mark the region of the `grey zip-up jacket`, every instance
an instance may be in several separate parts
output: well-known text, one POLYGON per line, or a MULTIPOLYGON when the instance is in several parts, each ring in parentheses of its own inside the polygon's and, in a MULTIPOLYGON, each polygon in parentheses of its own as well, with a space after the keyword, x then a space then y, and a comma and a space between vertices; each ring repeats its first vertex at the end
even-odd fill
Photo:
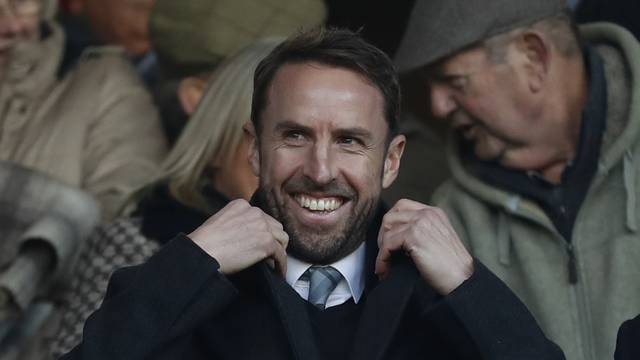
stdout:
POLYGON ((460 160, 455 139, 451 142, 448 155, 453 177, 436 192, 433 200, 446 211, 455 227, 474 255, 503 280, 524 302, 537 319, 547 336, 561 346, 569 360, 608 360, 613 358, 616 332, 621 323, 640 312, 640 246, 638 198, 640 191, 640 46, 632 34, 617 25, 601 23, 586 26, 580 30, 603 59, 607 88, 607 120, 598 168, 576 220, 571 243, 565 241, 539 206, 530 200, 484 183, 467 171, 460 160), (569 283, 569 273, 572 266, 577 272, 578 280, 576 284, 569 283))

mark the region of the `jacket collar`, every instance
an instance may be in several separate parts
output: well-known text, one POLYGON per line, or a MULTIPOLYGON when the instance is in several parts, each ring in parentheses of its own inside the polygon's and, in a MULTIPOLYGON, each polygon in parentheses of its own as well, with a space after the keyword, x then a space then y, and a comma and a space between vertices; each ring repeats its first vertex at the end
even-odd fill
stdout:
MULTIPOLYGON (((353 346, 351 359, 358 360, 382 359, 399 326, 406 308, 413 293, 416 282, 419 276, 411 261, 406 256, 398 254, 392 261, 393 265, 390 274, 384 281, 379 281, 374 272, 375 261, 378 252, 377 237, 383 215, 387 212, 386 206, 380 204, 367 234, 365 269, 366 273, 366 283, 363 310, 353 346)), ((293 288, 286 283, 284 279, 277 275, 264 261, 257 265, 257 270, 260 275, 259 281, 272 301, 282 322, 295 359, 302 360, 315 360, 321 358, 310 324, 307 308, 293 288)), ((259 206, 254 197, 252 203, 259 206)))
POLYGON ((171 193, 167 182, 160 182, 150 186, 144 190, 142 197, 132 215, 139 216, 142 220, 141 231, 143 235, 160 243, 164 244, 170 240, 178 233, 189 233, 194 230, 204 222, 212 214, 218 211, 228 204, 229 199, 225 196, 217 191, 209 184, 204 185, 201 191, 211 211, 210 213, 183 204, 176 199, 171 193))

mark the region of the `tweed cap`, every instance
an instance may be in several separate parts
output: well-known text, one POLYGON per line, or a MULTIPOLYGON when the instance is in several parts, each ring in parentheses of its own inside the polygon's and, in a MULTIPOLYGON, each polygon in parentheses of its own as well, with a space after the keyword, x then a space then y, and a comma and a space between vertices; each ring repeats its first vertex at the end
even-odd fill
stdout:
POLYGON ((400 73, 408 72, 451 55, 464 48, 481 41, 516 28, 532 24, 537 21, 560 13, 567 8, 566 0, 417 0, 413 10, 403 39, 396 55, 395 63, 400 73))
POLYGON ((260 38, 271 36, 288 36, 298 31, 321 25, 325 20, 327 11, 323 0, 156 0, 150 19, 150 40, 163 66, 167 66, 178 72, 188 72, 198 68, 209 69, 216 63, 260 38))

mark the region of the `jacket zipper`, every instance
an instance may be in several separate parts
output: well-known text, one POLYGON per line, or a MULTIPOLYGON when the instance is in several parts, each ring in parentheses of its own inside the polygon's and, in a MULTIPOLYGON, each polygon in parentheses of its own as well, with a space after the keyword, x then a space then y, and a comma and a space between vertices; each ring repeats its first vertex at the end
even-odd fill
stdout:
POLYGON ((577 268, 575 251, 574 247, 572 243, 566 243, 566 248, 568 256, 568 267, 569 283, 572 285, 576 285, 578 282, 578 273, 577 268))

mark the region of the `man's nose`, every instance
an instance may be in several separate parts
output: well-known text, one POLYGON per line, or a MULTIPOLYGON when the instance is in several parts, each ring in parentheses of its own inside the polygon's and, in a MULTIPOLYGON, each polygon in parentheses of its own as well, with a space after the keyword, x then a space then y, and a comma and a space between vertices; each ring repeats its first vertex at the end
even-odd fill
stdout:
POLYGON ((437 84, 432 84, 429 88, 431 99, 431 106, 432 112, 435 117, 444 119, 452 112, 455 110, 457 105, 450 92, 445 86, 437 84))
POLYGON ((335 179, 336 175, 334 156, 331 152, 331 148, 330 144, 320 143, 316 142, 310 150, 309 156, 306 160, 304 167, 304 175, 315 182, 316 184, 321 185, 327 184, 335 179))

